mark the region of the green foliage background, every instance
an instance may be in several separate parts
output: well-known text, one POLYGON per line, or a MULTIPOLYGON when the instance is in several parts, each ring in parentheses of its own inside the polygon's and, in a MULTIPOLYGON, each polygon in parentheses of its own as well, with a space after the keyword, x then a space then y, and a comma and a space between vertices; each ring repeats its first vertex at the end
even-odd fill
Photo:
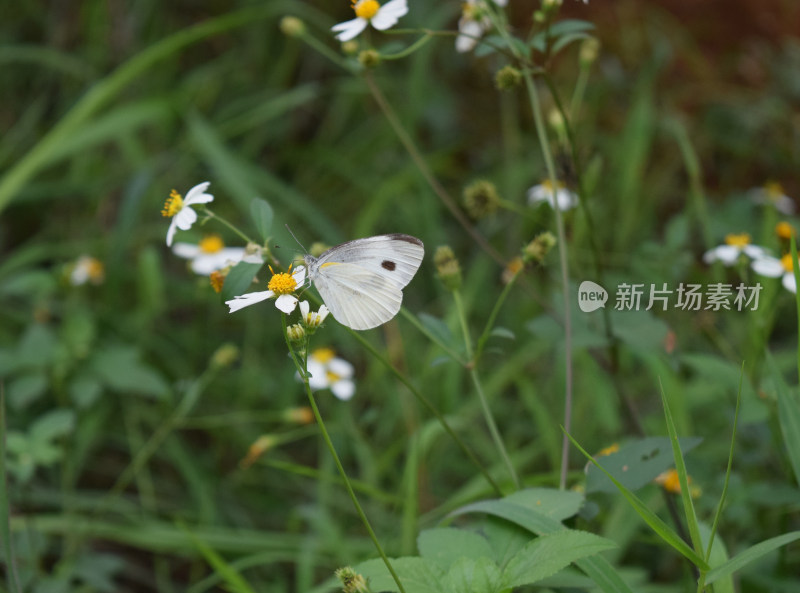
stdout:
MULTIPOLYGON (((284 413, 306 402, 282 341, 278 311, 266 304, 230 316, 217 295, 163 244, 168 222, 159 213, 167 194, 210 180, 214 210, 255 236, 249 203, 260 196, 274 208, 272 252, 287 265, 298 250, 284 223, 308 246, 393 231, 421 237, 430 255, 438 245, 451 244, 464 272, 463 298, 476 336, 502 290, 502 268, 480 249, 437 199, 393 132, 363 81, 279 29, 281 17, 296 14, 333 53, 340 50, 327 29, 352 15, 346 2, 84 2, 6 5, 0 52, 0 379, 4 390, 8 528, 24 591, 203 591, 217 588, 232 565, 254 590, 304 592, 327 580, 335 568, 375 556, 315 427, 291 422, 284 413), (68 265, 84 253, 106 265, 102 285, 69 286, 68 265), (262 434, 275 437, 275 445, 250 468, 239 463, 262 434), (239 349, 235 364, 225 358, 224 344, 239 349)), ((603 45, 576 122, 577 148, 607 284, 738 281, 738 272, 702 264, 699 256, 731 232, 749 232, 757 243, 781 249, 772 232, 778 214, 749 202, 746 191, 773 179, 797 196, 800 43, 788 24, 797 9, 774 1, 763 9, 766 21, 746 21, 747 11, 708 12, 685 27, 679 3, 593 2, 588 8, 568 1, 562 16, 593 21, 603 45)), ((766 284, 759 313, 674 311, 612 315, 621 355, 612 362, 600 318, 574 311, 575 401, 572 433, 590 452, 637 437, 636 422, 619 396, 630 399, 646 435, 666 435, 658 381, 664 384, 679 436, 703 438, 687 456, 688 471, 704 493, 694 504, 709 523, 722 490, 741 362, 745 362, 741 417, 728 501, 719 535, 731 555, 763 539, 800 529, 796 442, 800 436, 780 424, 797 412, 795 302, 777 281, 766 284)), ((392 556, 415 555, 417 535, 463 504, 495 496, 482 477, 401 384, 332 319, 314 341, 356 364, 357 396, 346 405, 322 391, 318 398, 339 452, 380 538, 392 556)), ((454 53, 450 37, 440 37, 403 60, 383 62, 373 75, 440 182, 455 197, 474 179, 491 178, 506 201, 525 206, 525 189, 547 177, 523 92, 498 93, 493 73, 506 63, 500 53, 478 58, 454 53)), ((554 253, 514 288, 497 322, 514 333, 492 338, 480 372, 503 439, 526 486, 554 486, 558 482, 564 390, 562 296, 554 253)), ((401 317, 364 336, 434 402, 498 480, 506 480, 465 371, 401 317)), ((573 525, 617 541, 612 562, 630 569, 637 591, 683 591, 694 577, 676 553, 664 553, 620 496, 595 491, 573 525)), ((404 307, 453 349, 463 352, 455 309, 429 257, 405 292, 404 307)), ((544 206, 525 217, 504 210, 474 225, 507 260, 537 233, 554 228, 553 213, 544 206)), ((741 591, 790 591, 797 587, 797 544, 767 555, 741 573, 741 591)), ((567 214, 572 295, 579 281, 594 275, 586 217, 567 214)), ((403 28, 454 29, 460 4, 412 2, 403 28)), ((577 73, 577 44, 545 64, 557 88, 569 98, 577 73)), ((389 55, 417 37, 372 33, 371 40, 389 55)), ((650 483, 639 494, 666 518, 669 498, 650 483)), ((527 28, 534 3, 511 3, 511 23, 527 28)), ((569 484, 584 484, 583 458, 573 451, 569 484)), ((201 238, 197 227, 177 239, 201 238)), ((215 227, 233 245, 237 236, 215 227)))

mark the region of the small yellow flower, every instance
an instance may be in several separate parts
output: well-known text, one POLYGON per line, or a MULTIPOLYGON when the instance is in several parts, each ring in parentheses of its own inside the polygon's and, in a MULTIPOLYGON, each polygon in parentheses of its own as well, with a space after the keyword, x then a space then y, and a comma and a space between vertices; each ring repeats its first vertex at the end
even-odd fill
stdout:
POLYGON ((793 226, 789 222, 782 221, 776 224, 775 231, 776 235, 781 239, 785 240, 789 240, 795 234, 793 226))
POLYGON ((553 186, 550 180, 543 180, 540 184, 529 188, 527 195, 529 205, 534 206, 546 201, 552 207, 558 207, 560 211, 565 211, 575 207, 578 203, 578 195, 566 188, 563 182, 557 180, 557 186, 554 193, 553 186))
POLYGON ((731 233, 725 236, 724 243, 706 252, 703 256, 703 261, 708 264, 719 261, 728 266, 736 264, 742 255, 754 260, 767 256, 768 254, 767 250, 762 247, 751 244, 751 236, 747 233, 731 233))
POLYGON ((205 193, 210 183, 205 182, 192 187, 187 193, 185 198, 180 195, 176 190, 172 190, 161 212, 164 217, 172 218, 168 231, 166 241, 168 246, 172 245, 173 239, 177 229, 186 230, 190 229, 193 224, 197 219, 197 213, 190 207, 193 205, 210 202, 214 200, 213 195, 205 193))
MULTIPOLYGON (((658 475, 654 481, 659 484, 668 492, 677 494, 681 493, 680 479, 678 473, 675 469, 670 469, 658 475)), ((698 498, 702 492, 700 488, 696 486, 692 486, 692 480, 690 476, 687 476, 687 481, 690 487, 690 493, 692 498, 698 498)))
POLYGON ((229 312, 232 313, 251 305, 277 296, 275 306, 284 313, 289 314, 297 307, 298 299, 293 293, 299 287, 303 286, 305 282, 305 266, 298 266, 292 274, 290 265, 288 273, 276 273, 269 267, 273 275, 269 282, 267 291, 249 293, 237 296, 233 299, 225 302, 229 307, 229 312))
POLYGON ((750 190, 751 199, 756 203, 761 204, 772 205, 777 211, 787 215, 792 215, 795 210, 795 205, 793 200, 785 194, 784 188, 778 182, 767 182, 763 187, 750 190))
POLYGON ((508 262, 503 270, 501 278, 504 284, 508 284, 524 267, 524 263, 522 257, 517 256, 508 262))
POLYGON ((391 0, 381 7, 377 0, 354 0, 351 4, 357 18, 333 26, 332 31, 337 32, 336 39, 342 42, 349 41, 358 35, 366 28, 368 24, 378 30, 385 30, 395 25, 399 19, 408 12, 407 0, 391 0))
POLYGON ((797 287, 793 269, 793 259, 791 254, 786 254, 780 259, 769 256, 764 256, 756 259, 752 262, 751 267, 756 273, 767 277, 776 278, 781 277, 783 286, 792 293, 796 293, 797 287))
POLYGON ((329 348, 317 348, 310 353, 307 363, 307 368, 309 375, 309 385, 313 390, 330 389, 337 398, 344 401, 351 399, 355 391, 355 384, 352 378, 354 374, 354 368, 352 364, 335 356, 335 352, 329 348))
POLYGON ((70 283, 74 286, 79 286, 88 283, 99 285, 104 281, 105 275, 105 271, 104 264, 96 258, 88 255, 83 255, 77 259, 71 267, 69 278, 70 283))

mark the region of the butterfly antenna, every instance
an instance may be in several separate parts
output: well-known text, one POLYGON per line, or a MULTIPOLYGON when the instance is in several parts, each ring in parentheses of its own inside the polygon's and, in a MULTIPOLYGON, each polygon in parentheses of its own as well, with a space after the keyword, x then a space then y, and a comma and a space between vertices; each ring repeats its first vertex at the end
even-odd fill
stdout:
POLYGON ((308 254, 308 252, 303 245, 297 238, 292 231, 288 224, 284 225, 288 231, 305 253, 308 254))

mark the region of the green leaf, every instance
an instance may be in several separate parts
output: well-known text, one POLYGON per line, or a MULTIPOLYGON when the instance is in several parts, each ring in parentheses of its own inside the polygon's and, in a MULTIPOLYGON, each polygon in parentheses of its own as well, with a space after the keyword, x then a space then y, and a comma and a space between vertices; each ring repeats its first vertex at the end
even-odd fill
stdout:
POLYGON ((473 559, 463 558, 454 563, 442 581, 444 593, 499 593, 503 588, 501 584, 502 580, 500 571, 496 564, 487 557, 473 559))
MULTIPOLYGON (((467 505, 451 513, 452 516, 473 512, 483 512, 509 521, 533 533, 541 535, 552 533, 567 529, 560 522, 505 500, 506 499, 483 501, 467 505)), ((630 588, 605 558, 597 556, 583 558, 576 561, 576 565, 585 572, 604 593, 633 593, 630 588)))
POLYGON ((231 269, 226 277, 221 294, 221 299, 223 302, 248 292, 248 288, 252 285, 255 277, 263 265, 258 263, 252 263, 241 261, 231 269))
MULTIPOLYGON (((664 437, 649 437, 627 443, 618 451, 607 456, 601 457, 603 467, 620 483, 630 490, 637 490, 648 484, 661 473, 673 465, 673 457, 669 438, 664 437)), ((617 488, 611 480, 600 470, 591 464, 587 472, 586 489, 587 493, 596 492, 615 492, 617 488)), ((698 437, 689 437, 680 439, 681 449, 686 453, 703 441, 698 437)))
POLYGON ((257 230, 263 241, 267 241, 269 237, 274 215, 273 210, 268 202, 260 198, 254 198, 250 204, 250 212, 257 230))
POLYGON ((78 408, 83 409, 89 407, 96 402, 102 393, 102 386, 99 380, 93 376, 85 375, 79 375, 69 385, 68 390, 71 400, 78 408))
POLYGON ((709 571, 706 575, 705 584, 711 584, 721 578, 728 576, 739 570, 751 562, 780 547, 800 539, 800 531, 794 531, 761 542, 752 546, 721 565, 709 571))
POLYGON ((778 418, 783 439, 794 474, 795 480, 800 485, 800 400, 795 393, 792 393, 784 381, 776 364, 771 354, 767 351, 766 361, 775 386, 778 411, 778 418))
MULTIPOLYGON (((708 564, 713 568, 720 566, 729 560, 728 553, 726 548, 720 537, 715 537, 708 557, 708 564)), ((729 576, 723 580, 719 578, 713 589, 713 593, 735 593, 732 577, 729 576)), ((700 521, 699 528, 703 543, 704 549, 707 549, 712 533, 712 528, 700 521)))
POLYGON ((90 361, 92 372, 104 385, 113 390, 122 393, 131 393, 161 398, 169 392, 169 387, 160 374, 139 360, 139 352, 135 347, 124 345, 108 346, 99 350, 90 361))
POLYGON ((568 438, 584 455, 588 460, 607 475, 641 518, 652 528, 655 533, 674 549, 692 562, 701 570, 708 570, 708 566, 704 559, 685 543, 681 537, 676 533, 642 501, 599 464, 591 455, 582 448, 572 436, 567 433, 568 438))
POLYGON ((20 376, 8 384, 8 398, 10 406, 17 410, 23 409, 40 398, 46 392, 48 384, 47 377, 43 374, 39 373, 20 376))
POLYGON ((75 414, 72 410, 64 409, 57 409, 49 412, 37 419, 31 427, 29 433, 32 441, 47 442, 59 437, 63 436, 73 431, 75 424, 75 414))
POLYGON ((507 328, 501 327, 494 327, 490 333, 490 337, 497 337, 511 340, 515 340, 516 336, 513 331, 507 328))
POLYGON ((226 589, 235 593, 254 593, 254 591, 247 582, 236 569, 225 561, 221 555, 205 542, 199 538, 189 529, 179 523, 178 526, 187 533, 196 547, 226 585, 226 589))
POLYGON ((584 501, 584 495, 578 492, 543 488, 532 488, 519 491, 503 498, 504 501, 524 507, 558 521, 562 521, 577 514, 584 501))
POLYGON ((437 563, 442 569, 447 570, 460 558, 476 559, 483 557, 492 558, 494 555, 487 539, 479 534, 465 529, 445 528, 439 528, 422 531, 418 536, 417 545, 421 556, 427 560, 437 563))
POLYGON ((586 31, 590 31, 595 29, 595 25, 591 22, 578 19, 566 19, 555 23, 550 27, 549 32, 551 37, 558 37, 567 34, 586 31))
POLYGON ((573 42, 593 37, 589 34, 581 32, 572 33, 561 36, 553 45, 551 53, 556 54, 573 42))
MULTIPOLYGON (((401 581, 407 593, 442 593, 442 581, 444 573, 437 563, 422 558, 412 557, 390 559, 391 564, 401 581)), ((357 565, 354 570, 369 579, 368 583, 372 591, 379 592, 387 591, 394 592, 398 591, 397 586, 382 559, 373 559, 357 565)))
POLYGON ((515 587, 534 583, 558 572, 576 560, 616 547, 615 542, 588 532, 568 530, 563 530, 540 537, 526 545, 507 565, 503 574, 503 587, 515 587))

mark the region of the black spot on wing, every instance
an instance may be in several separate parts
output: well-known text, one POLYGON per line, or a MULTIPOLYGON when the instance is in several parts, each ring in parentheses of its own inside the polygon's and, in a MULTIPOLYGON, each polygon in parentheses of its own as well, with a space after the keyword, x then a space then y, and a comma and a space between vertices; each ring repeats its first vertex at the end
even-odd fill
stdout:
POLYGON ((388 260, 384 260, 383 262, 382 260, 381 266, 385 269, 389 271, 394 271, 396 268, 396 263, 393 261, 388 260))

